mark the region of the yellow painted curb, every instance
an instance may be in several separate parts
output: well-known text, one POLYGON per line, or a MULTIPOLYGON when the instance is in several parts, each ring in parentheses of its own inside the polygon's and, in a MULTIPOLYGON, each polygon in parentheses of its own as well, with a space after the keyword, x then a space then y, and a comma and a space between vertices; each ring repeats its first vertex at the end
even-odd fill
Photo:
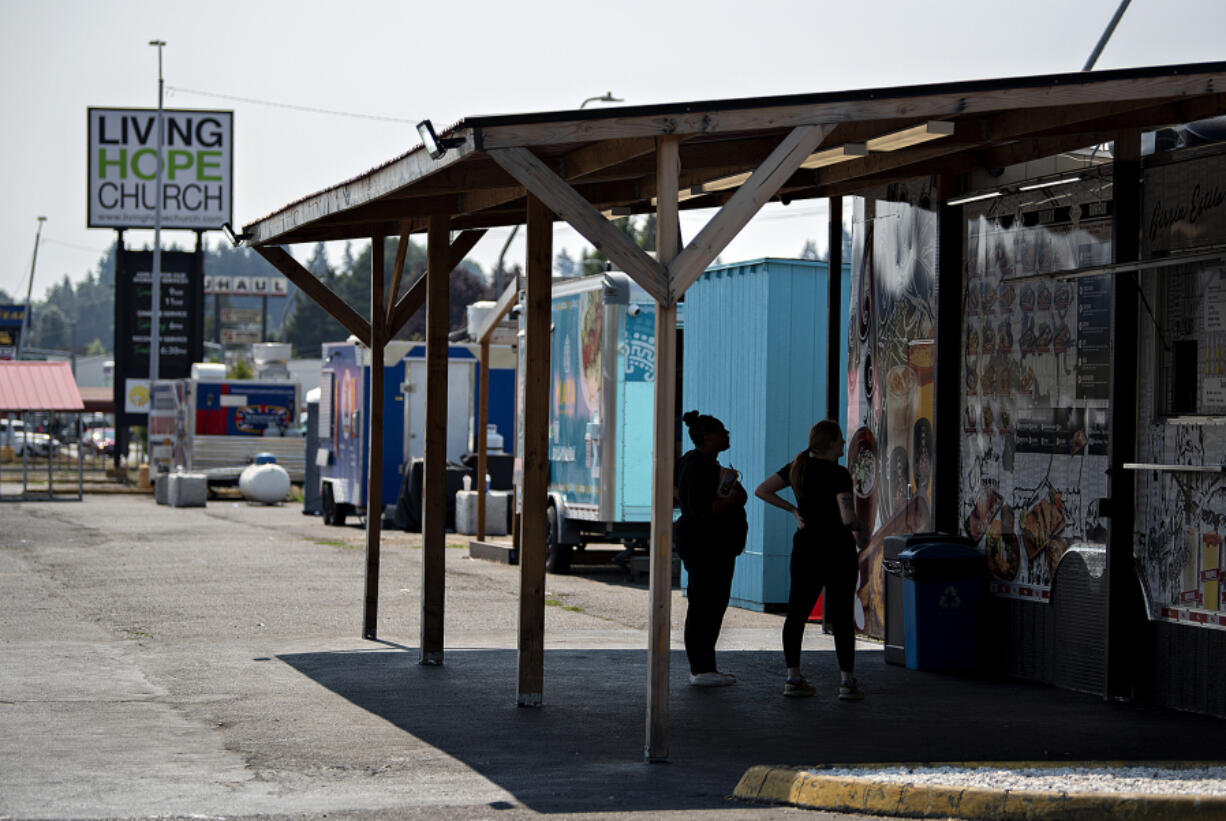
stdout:
POLYGON ((1072 793, 910 785, 875 781, 871 776, 855 777, 824 775, 793 767, 755 765, 744 773, 733 794, 739 799, 832 811, 845 811, 894 816, 981 819, 1018 819, 1052 821, 1112 818, 1121 821, 1226 821, 1226 797, 1108 793, 1072 793))

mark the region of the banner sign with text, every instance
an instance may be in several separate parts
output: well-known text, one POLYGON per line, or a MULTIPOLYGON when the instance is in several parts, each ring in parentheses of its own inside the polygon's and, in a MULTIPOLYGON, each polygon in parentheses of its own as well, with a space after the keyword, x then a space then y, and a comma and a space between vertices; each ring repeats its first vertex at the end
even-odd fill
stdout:
MULTIPOLYGON (((148 387, 142 392, 134 380, 149 379, 152 303, 152 251, 133 252, 124 250, 117 259, 115 311, 115 391, 116 409, 123 408, 125 415, 140 415, 141 419, 131 420, 128 424, 144 424, 143 414, 147 411, 148 387)), ((196 253, 163 251, 161 257, 161 273, 159 289, 159 379, 189 378, 192 363, 203 360, 203 285, 202 260, 196 253)))
MULTIPOLYGON (((169 229, 214 230, 232 220, 233 144, 233 112, 204 110, 164 110, 161 227, 169 229)), ((158 134, 156 109, 124 109, 88 108, 88 228, 154 228, 157 201, 158 134)))
POLYGON ((204 294, 245 295, 283 297, 288 295, 289 281, 281 276, 242 276, 210 275, 205 277, 204 286, 204 294))
POLYGON ((26 305, 0 304, 0 360, 16 360, 26 305))

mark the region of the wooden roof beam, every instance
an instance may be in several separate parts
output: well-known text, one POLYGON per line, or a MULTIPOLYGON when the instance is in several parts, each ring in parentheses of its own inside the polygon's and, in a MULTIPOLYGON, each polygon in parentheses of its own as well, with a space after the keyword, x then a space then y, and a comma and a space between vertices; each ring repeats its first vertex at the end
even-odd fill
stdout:
POLYGON ((1057 84, 1041 81, 1032 86, 981 88, 938 88, 929 93, 913 93, 893 98, 884 93, 869 99, 832 98, 811 103, 742 109, 700 109, 604 119, 473 126, 477 141, 483 149, 530 145, 541 146, 582 141, 668 135, 707 135, 761 128, 764 122, 778 128, 797 127, 805 124, 908 119, 916 122, 1009 111, 1024 111, 1057 105, 1078 106, 1110 101, 1142 101, 1168 97, 1193 97, 1212 91, 1213 73, 1180 74, 1119 78, 1097 78, 1090 72, 1057 84))
POLYGON ((668 266, 669 296, 674 303, 748 222, 793 174, 821 142, 831 128, 825 125, 807 125, 794 128, 720 210, 668 266))
POLYGON ((487 313, 477 330, 476 337, 477 341, 483 345, 489 344, 490 338, 497 326, 514 305, 518 297, 518 283, 513 280, 504 290, 496 302, 492 310, 487 313))
POLYGON ((256 246, 254 250, 276 268, 329 314, 367 346, 371 343, 371 328, 370 323, 306 269, 302 265, 280 246, 256 246))
POLYGON ((622 232, 610 224, 593 205, 526 148, 498 148, 489 151, 490 156, 547 206, 555 214, 562 218, 630 276, 658 301, 668 303, 668 276, 666 270, 622 232))
MULTIPOLYGON (((614 140, 591 144, 578 149, 549 164, 562 178, 573 182, 608 168, 654 152, 654 140, 647 138, 626 140, 614 140)), ((479 190, 464 194, 457 215, 470 214, 503 205, 526 196, 527 190, 523 185, 479 190)))
MULTIPOLYGON (((406 293, 397 300, 394 306, 389 305, 387 334, 390 339, 395 336, 421 307, 425 300, 427 291, 427 276, 423 275, 416 280, 406 293)), ((465 257, 486 232, 483 228, 478 230, 465 230, 450 242, 447 252, 446 264, 448 274, 456 270, 465 257)))

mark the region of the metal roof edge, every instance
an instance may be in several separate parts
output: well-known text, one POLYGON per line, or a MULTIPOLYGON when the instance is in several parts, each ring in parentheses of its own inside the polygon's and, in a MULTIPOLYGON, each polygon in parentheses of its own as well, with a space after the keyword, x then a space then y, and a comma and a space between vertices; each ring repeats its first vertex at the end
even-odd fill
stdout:
POLYGON ((765 108, 832 103, 868 99, 917 97, 955 92, 972 93, 1048 85, 1082 85, 1123 80, 1226 72, 1226 61, 1209 62, 1103 70, 963 81, 947 81, 936 83, 824 92, 651 104, 582 110, 574 109, 531 113, 480 115, 461 119, 453 128, 480 128, 566 121, 597 120, 716 110, 765 108))

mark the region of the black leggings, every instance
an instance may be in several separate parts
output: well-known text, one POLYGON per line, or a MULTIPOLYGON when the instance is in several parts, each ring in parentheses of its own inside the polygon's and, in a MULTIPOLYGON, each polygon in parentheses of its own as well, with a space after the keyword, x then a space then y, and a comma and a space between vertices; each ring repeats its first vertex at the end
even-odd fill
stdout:
POLYGON ((851 673, 854 668, 854 599, 858 577, 858 562, 854 546, 815 541, 799 529, 794 536, 790 563, 791 587, 782 637, 786 667, 799 668, 803 635, 806 623, 824 586, 823 619, 830 623, 834 635, 837 660, 841 671, 851 673))
POLYGON ((689 576, 687 595, 688 603, 684 629, 684 640, 691 673, 696 674, 717 671, 715 648, 729 601, 731 584, 735 567, 735 556, 704 556, 698 561, 687 561, 686 566, 689 576))

